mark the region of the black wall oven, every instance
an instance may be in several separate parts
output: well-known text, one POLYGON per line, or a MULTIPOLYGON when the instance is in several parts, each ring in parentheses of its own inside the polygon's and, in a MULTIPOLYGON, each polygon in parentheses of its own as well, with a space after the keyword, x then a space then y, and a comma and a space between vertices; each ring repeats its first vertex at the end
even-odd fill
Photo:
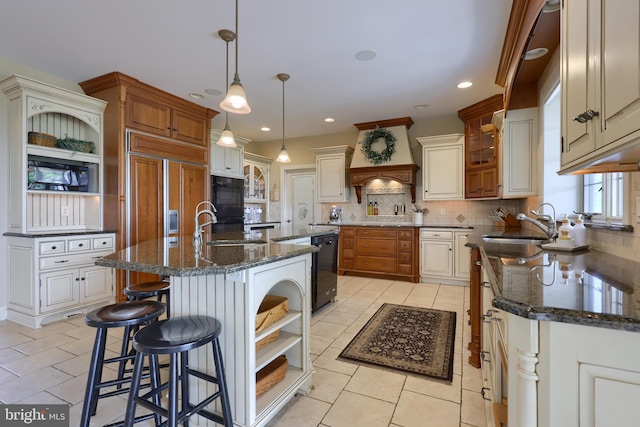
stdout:
POLYGON ((224 177, 212 175, 211 177, 212 189, 211 194, 212 202, 217 210, 217 223, 213 224, 211 228, 213 233, 218 233, 232 231, 243 231, 244 227, 244 180, 235 178, 224 177))

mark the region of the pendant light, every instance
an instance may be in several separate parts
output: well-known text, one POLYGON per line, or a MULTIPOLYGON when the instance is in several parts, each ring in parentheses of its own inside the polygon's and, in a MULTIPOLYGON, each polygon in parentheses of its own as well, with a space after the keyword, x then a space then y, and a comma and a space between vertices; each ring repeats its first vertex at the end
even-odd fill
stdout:
MULTIPOLYGON (((225 126, 223 131, 221 134, 219 139, 216 143, 217 145, 227 147, 236 147, 234 136, 229 126, 228 119, 228 113, 229 112, 225 111, 225 126)), ((226 87, 229 88, 228 79, 228 70, 229 42, 235 40, 236 34, 230 30, 223 29, 218 32, 219 36, 226 42, 226 87)))
POLYGON ((285 99, 284 84, 291 76, 287 74, 281 73, 277 74, 277 78, 282 82, 282 109, 283 113, 282 118, 282 145, 281 150, 276 160, 277 161, 282 163, 286 163, 291 162, 288 152, 285 145, 285 99))
POLYGON ((236 44, 235 71, 233 83, 228 88, 225 99, 220 103, 220 107, 224 110, 232 113, 241 114, 247 114, 251 112, 251 109, 247 101, 245 92, 240 80, 238 69, 238 0, 236 0, 236 27, 235 32, 236 44))

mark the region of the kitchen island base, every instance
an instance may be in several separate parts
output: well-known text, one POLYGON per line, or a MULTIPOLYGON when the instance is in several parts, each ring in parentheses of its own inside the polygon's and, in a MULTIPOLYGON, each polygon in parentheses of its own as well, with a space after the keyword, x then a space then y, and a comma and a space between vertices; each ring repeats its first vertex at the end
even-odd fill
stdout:
MULTIPOLYGON (((172 316, 207 315, 217 318, 222 324, 220 339, 233 416, 234 425, 252 427, 265 425, 296 393, 308 394, 311 387, 311 366, 309 355, 311 253, 257 266, 233 273, 171 277, 171 305, 172 316), (267 294, 283 296, 288 299, 289 311, 285 316, 257 334, 255 330, 258 307, 267 294), (288 366, 284 378, 256 399, 256 373, 281 355, 286 355, 288 366), (279 330, 279 338, 256 352, 256 342, 279 330)), ((208 348, 194 350, 190 354, 190 365, 205 372, 213 369, 213 358, 208 348)), ((191 392, 194 402, 215 391, 204 384, 193 383, 191 392)), ((214 426, 213 422, 196 416, 192 421, 198 425, 214 426)), ((212 407, 218 413, 220 408, 212 407)))

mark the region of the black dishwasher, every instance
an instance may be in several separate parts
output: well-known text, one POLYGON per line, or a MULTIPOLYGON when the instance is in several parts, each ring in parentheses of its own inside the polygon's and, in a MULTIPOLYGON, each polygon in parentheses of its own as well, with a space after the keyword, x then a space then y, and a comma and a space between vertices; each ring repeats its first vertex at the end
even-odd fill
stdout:
POLYGON ((337 294, 337 271, 338 243, 339 235, 335 233, 311 236, 311 243, 319 248, 319 251, 312 254, 313 258, 312 267, 312 312, 322 307, 333 300, 337 294))

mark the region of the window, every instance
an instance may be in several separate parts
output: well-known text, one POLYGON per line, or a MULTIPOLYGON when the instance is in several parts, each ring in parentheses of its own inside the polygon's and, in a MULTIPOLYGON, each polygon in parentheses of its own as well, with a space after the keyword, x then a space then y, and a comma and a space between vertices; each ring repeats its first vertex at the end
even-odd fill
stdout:
POLYGON ((625 219, 628 214, 625 208, 627 205, 624 188, 628 188, 627 175, 623 173, 618 172, 614 173, 609 173, 591 174, 583 175, 583 211, 594 214, 592 218, 593 222, 601 222, 613 224, 623 224, 629 222, 625 219))

